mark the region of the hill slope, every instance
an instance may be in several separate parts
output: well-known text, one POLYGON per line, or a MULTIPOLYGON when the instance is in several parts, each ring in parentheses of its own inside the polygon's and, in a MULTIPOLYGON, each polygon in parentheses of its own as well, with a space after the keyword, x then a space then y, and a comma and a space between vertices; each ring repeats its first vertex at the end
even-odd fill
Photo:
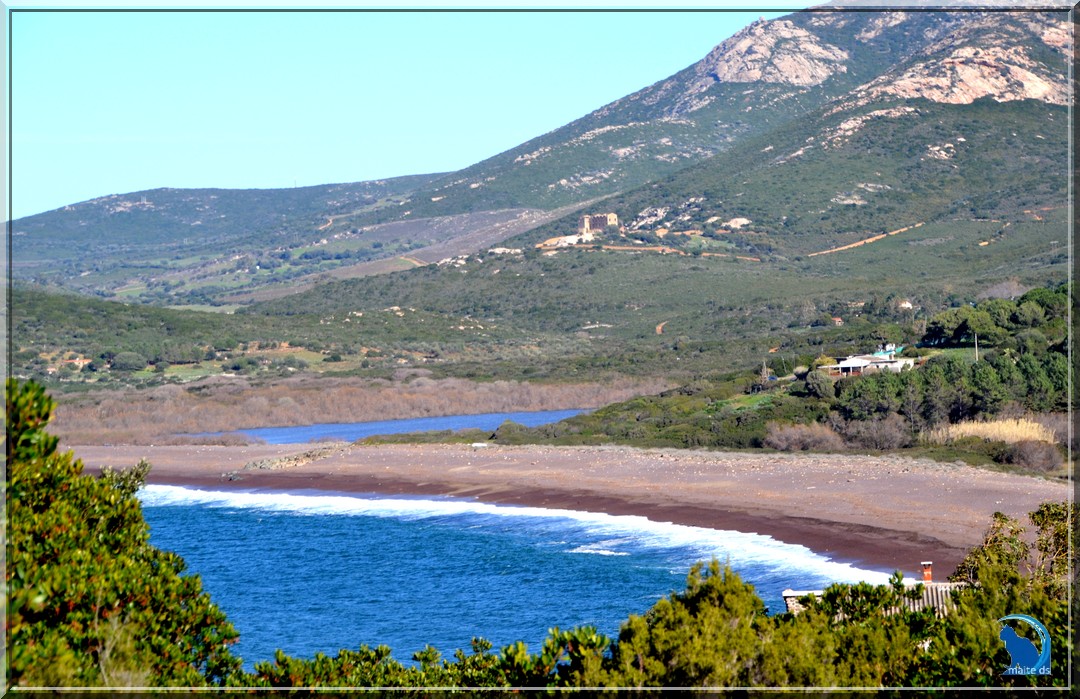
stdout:
MULTIPOLYGON (((221 280, 233 271, 259 266, 270 276, 287 278, 292 266, 280 264, 318 245, 329 222, 344 213, 398 206, 410 191, 434 179, 427 175, 368 182, 273 190, 161 189, 107 196, 14 221, 12 225, 13 272, 17 279, 30 279, 79 291, 133 297, 145 300, 170 297, 170 291, 202 275, 221 280)), ((352 252, 360 256, 367 252, 360 248, 352 252)))
MULTIPOLYGON (((102 295, 156 303, 185 303, 256 298, 250 293, 271 286, 282 294, 297 282, 305 289, 323 273, 365 274, 373 261, 395 259, 433 245, 442 247, 420 255, 421 263, 480 249, 521 230, 507 224, 524 216, 536 225, 554 216, 541 213, 659 182, 659 191, 640 190, 610 203, 638 231, 747 218, 769 235, 822 233, 821 244, 843 243, 868 231, 889 230, 913 197, 968 189, 966 178, 993 178, 999 164, 1025 179, 1002 187, 1006 209, 1044 200, 1060 168, 1042 168, 1060 142, 1061 116, 1040 115, 1048 143, 1022 145, 1037 171, 1029 178, 1026 160, 997 161, 948 139, 967 132, 956 123, 930 128, 942 104, 1029 99, 1056 106, 1068 99, 1067 65, 1072 49, 1065 14, 1022 12, 856 12, 810 11, 752 24, 679 73, 520 146, 457 173, 345 185, 265 191, 158 190, 103 198, 14 222, 15 277, 102 295), (753 168, 747 188, 760 192, 754 203, 731 176, 753 168), (958 175, 947 170, 966 157, 970 166, 958 175), (908 105, 904 100, 929 100, 930 108, 908 105), (824 151, 847 148, 846 160, 824 151), (413 225, 371 228, 395 221, 413 225), (777 215, 776 201, 791 204, 777 215), (897 156, 907 163, 886 167, 897 156)), ((716 249, 769 253, 765 246, 734 239, 716 249)), ((780 245, 782 255, 813 251, 820 243, 795 244, 793 238, 780 245)), ((975 136, 997 137, 1005 122, 975 127, 975 136)), ((999 113, 986 107, 968 119, 996 121, 999 113)), ((574 232, 572 219, 543 231, 574 232)), ((993 182, 976 183, 975 189, 992 198, 993 182)), ((938 202, 935 209, 962 208, 962 203, 938 202)), ((396 269, 406 263, 379 263, 375 270, 396 269)), ((1003 202, 971 201, 976 209, 1003 202)))
MULTIPOLYGON (((505 243, 526 252, 517 259, 478 254, 460 265, 412 271, 383 279, 335 284, 250 309, 253 313, 298 313, 305 307, 361 309, 373 304, 407 304, 433 312, 460 313, 540 331, 576 332, 622 339, 647 339, 657 328, 703 342, 716 337, 762 339, 787 327, 804 325, 822 316, 853 315, 844 310, 875 295, 912 299, 916 307, 936 309, 1013 277, 1026 286, 1065 278, 1068 255, 1068 111, 1062 100, 1070 48, 1060 43, 1060 16, 1047 14, 859 14, 857 27, 846 24, 848 13, 802 18, 828 31, 880 39, 907 26, 904 60, 790 123, 756 135, 745 135, 721 153, 595 206, 618 214, 623 231, 605 231, 589 240, 560 240, 536 249, 544 240, 577 232, 576 217, 567 217, 505 243)), ((724 83, 696 69, 669 85, 660 84, 629 101, 651 108, 664 100, 672 110, 724 83), (707 86, 699 92, 687 91, 695 76, 707 86)), ((754 74, 767 86, 768 66, 733 67, 722 60, 729 50, 715 52, 712 74, 754 74)), ((807 49, 798 55, 836 56, 823 48, 807 49)), ((853 80, 851 72, 836 70, 827 80, 853 80)), ((807 68, 807 80, 820 74, 807 68)))

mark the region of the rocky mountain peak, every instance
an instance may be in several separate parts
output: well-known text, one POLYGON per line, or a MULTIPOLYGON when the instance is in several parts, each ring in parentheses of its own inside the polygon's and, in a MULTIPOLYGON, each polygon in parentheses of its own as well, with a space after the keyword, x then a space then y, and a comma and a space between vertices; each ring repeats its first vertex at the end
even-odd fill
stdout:
POLYGON ((823 41, 817 36, 785 19, 770 21, 757 21, 717 46, 707 57, 693 67, 694 77, 690 84, 690 91, 696 93, 705 91, 717 82, 734 83, 777 83, 802 87, 819 85, 837 72, 846 72, 847 51, 823 41))
POLYGON ((846 72, 849 53, 840 47, 830 44, 788 19, 765 20, 761 19, 751 24, 717 46, 703 59, 679 75, 632 97, 640 98, 647 106, 670 101, 663 114, 669 117, 679 116, 699 110, 714 100, 709 91, 714 85, 725 83, 769 83, 796 88, 805 88, 819 85, 835 74, 846 72))

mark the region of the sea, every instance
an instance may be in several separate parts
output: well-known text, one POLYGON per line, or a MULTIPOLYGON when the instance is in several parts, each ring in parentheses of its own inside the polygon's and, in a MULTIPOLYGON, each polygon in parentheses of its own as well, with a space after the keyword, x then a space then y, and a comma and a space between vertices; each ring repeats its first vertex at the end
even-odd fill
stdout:
POLYGON ((303 658, 366 646, 388 645, 397 660, 411 665, 412 655, 430 644, 448 658, 458 648, 468 651, 473 637, 486 638, 496 649, 522 640, 536 653, 550 629, 591 625, 614 639, 630 614, 643 614, 662 597, 683 589, 692 564, 717 558, 754 586, 772 614, 783 610, 782 589, 819 589, 834 582, 886 582, 890 573, 830 559, 807 548, 751 532, 714 530, 626 515, 490 504, 464 498, 387 496, 321 491, 218 490, 147 484, 139 494, 154 546, 179 553, 241 634, 234 649, 250 671, 256 662, 272 660, 276 649, 303 658))

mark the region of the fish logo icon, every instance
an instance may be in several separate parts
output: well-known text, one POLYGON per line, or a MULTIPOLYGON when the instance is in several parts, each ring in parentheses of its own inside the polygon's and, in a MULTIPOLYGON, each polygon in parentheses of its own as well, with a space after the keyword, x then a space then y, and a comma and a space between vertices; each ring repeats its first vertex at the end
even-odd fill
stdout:
POLYGON ((1002 675, 1050 675, 1051 640, 1047 629, 1037 620, 1027 615, 1014 614, 1005 616, 997 621, 1004 624, 998 637, 1003 641, 1010 656, 1010 664, 1002 675), (1021 621, 1033 627, 1038 634, 1041 650, 1030 640, 1018 634, 1012 626, 1003 623, 1010 620, 1021 621))

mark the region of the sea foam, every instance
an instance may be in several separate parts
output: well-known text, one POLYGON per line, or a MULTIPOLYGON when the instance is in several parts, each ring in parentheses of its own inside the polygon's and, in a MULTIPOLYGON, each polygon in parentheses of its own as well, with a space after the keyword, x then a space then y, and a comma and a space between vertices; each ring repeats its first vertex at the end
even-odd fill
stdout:
POLYGON ((207 490, 165 485, 147 485, 138 493, 145 507, 196 506, 240 509, 298 516, 327 515, 390 518, 401 520, 444 521, 460 527, 528 528, 550 543, 564 546, 567 553, 619 556, 642 550, 678 550, 694 561, 715 558, 728 563, 737 571, 752 567, 756 584, 785 585, 784 581, 796 578, 824 585, 833 582, 864 582, 886 584, 889 574, 830 559, 802 545, 787 543, 759 533, 712 529, 651 520, 645 517, 522 506, 500 505, 459 498, 403 497, 383 497, 315 491, 290 492, 207 490))

